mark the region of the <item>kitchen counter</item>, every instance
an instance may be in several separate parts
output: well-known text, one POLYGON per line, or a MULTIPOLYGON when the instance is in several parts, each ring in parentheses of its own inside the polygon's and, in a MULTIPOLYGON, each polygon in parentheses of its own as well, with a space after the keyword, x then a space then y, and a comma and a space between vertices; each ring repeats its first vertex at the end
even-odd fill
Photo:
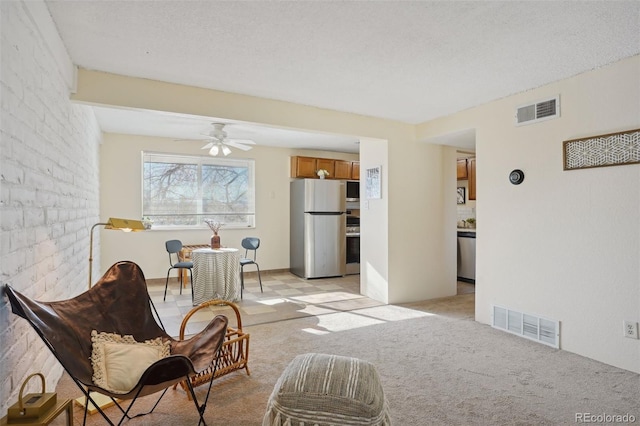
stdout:
POLYGON ((459 232, 476 232, 476 228, 462 228, 458 227, 457 230, 459 232))

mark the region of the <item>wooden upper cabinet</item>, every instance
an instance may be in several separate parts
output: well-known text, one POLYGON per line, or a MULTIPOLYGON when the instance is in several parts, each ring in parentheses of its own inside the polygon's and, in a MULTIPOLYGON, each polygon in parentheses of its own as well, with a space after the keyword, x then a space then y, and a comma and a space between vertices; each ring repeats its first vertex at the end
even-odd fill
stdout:
POLYGON ((307 157, 293 156, 295 157, 291 157, 291 177, 308 177, 310 178, 317 177, 316 173, 317 169, 317 158, 307 157))
POLYGON ((316 173, 320 169, 326 169, 329 173, 328 179, 355 180, 359 180, 359 162, 355 161, 341 160, 309 157, 297 156, 291 156, 291 177, 296 178, 319 178, 316 173))
POLYGON ((335 178, 335 160, 331 159, 317 158, 316 161, 316 171, 320 169, 328 170, 329 174, 328 178, 335 178))
POLYGON ((469 200, 476 200, 476 158, 472 158, 467 161, 468 165, 469 185, 468 183, 469 192, 468 196, 469 200))
POLYGON ((468 174, 468 170, 467 159, 458 159, 457 162, 457 180, 465 180, 469 179, 468 174))
POLYGON ((351 173, 351 179, 354 180, 359 180, 360 174, 360 166, 358 161, 354 161, 352 162, 351 173))
POLYGON ((352 173, 352 162, 350 161, 339 160, 335 160, 335 173, 332 177, 336 179, 341 179, 346 180, 351 179, 352 173))

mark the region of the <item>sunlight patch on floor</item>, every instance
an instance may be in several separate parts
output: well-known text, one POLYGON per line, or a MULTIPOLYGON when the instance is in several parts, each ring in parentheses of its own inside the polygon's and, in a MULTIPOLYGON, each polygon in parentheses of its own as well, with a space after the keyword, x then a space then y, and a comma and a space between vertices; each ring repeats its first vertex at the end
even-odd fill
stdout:
POLYGON ((383 305, 369 308, 359 309, 353 312, 362 315, 368 316, 388 322, 405 320, 419 318, 429 316, 436 316, 436 314, 420 311, 392 305, 383 305))
POLYGON ((261 304, 268 305, 274 305, 287 302, 289 300, 282 298, 275 298, 271 299, 266 299, 256 300, 256 302, 261 304))
POLYGON ((324 335, 329 334, 329 331, 317 330, 318 329, 309 328, 305 328, 301 330, 310 334, 319 335, 324 335))
POLYGON ((356 294, 344 292, 340 291, 341 292, 331 292, 312 294, 301 296, 290 297, 291 299, 308 303, 316 304, 320 304, 339 301, 363 298, 363 296, 356 294))
POLYGON ((339 313, 329 314, 316 317, 318 321, 317 325, 312 329, 330 332, 336 332, 349 330, 374 325, 383 324, 384 322, 376 319, 355 314, 348 312, 343 312, 339 313))
POLYGON ((329 314, 333 313, 337 313, 336 312, 335 310, 325 308, 320 306, 312 305, 308 305, 303 309, 299 310, 299 312, 313 316, 329 314))
POLYGON ((240 310, 246 313, 251 315, 269 313, 277 312, 277 309, 275 309, 267 305, 268 306, 245 306, 240 308, 240 310))

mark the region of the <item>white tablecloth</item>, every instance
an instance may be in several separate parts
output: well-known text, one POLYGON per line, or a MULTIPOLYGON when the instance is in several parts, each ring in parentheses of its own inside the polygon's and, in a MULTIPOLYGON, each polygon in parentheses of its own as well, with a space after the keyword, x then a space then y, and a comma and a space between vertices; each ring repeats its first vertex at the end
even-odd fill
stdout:
POLYGON ((193 271, 193 291, 194 293, 193 304, 196 305, 206 301, 218 298, 228 301, 235 301, 239 299, 240 293, 240 282, 239 278, 240 268, 239 262, 241 257, 238 249, 232 248, 224 248, 215 250, 208 248, 197 249, 192 251, 193 271))

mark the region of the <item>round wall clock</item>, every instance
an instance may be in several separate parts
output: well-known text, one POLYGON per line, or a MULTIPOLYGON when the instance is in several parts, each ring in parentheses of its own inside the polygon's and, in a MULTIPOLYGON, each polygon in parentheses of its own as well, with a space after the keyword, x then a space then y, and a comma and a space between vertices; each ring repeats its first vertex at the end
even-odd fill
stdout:
POLYGON ((510 173, 509 178, 510 182, 515 185, 519 185, 524 179, 524 174, 522 170, 516 169, 510 173))

